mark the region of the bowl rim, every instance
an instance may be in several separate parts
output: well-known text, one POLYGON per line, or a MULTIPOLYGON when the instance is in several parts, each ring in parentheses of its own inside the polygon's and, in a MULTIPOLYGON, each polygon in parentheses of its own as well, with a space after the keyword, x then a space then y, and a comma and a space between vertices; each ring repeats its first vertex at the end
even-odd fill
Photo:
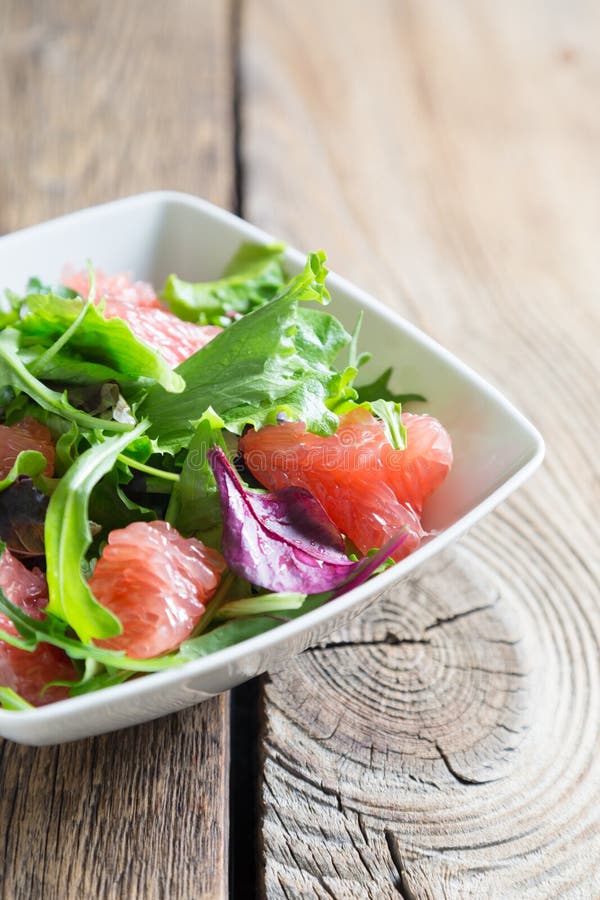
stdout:
MULTIPOLYGON (((95 711, 116 701, 138 698, 160 686, 170 686, 185 678, 212 674, 226 665, 234 664, 244 657, 263 651, 335 618, 370 598, 374 599, 463 534, 496 507, 529 478, 540 465, 545 455, 545 444, 538 430, 501 392, 455 355, 402 316, 353 283, 331 271, 328 275, 328 286, 334 295, 337 289, 352 294, 361 306, 403 331, 412 339, 425 346, 469 381, 485 399, 492 400, 510 417, 530 443, 531 449, 525 462, 492 492, 454 523, 436 535, 403 560, 361 585, 320 607, 282 624, 271 630, 205 656, 159 672, 145 673, 143 677, 29 710, 0 710, 0 723, 19 724, 26 730, 28 724, 43 725, 63 716, 95 711)), ((33 233, 40 233, 87 218, 106 217, 126 207, 178 204, 193 208, 229 226, 239 234, 249 236, 264 244, 276 241, 273 236, 242 218, 206 200, 184 192, 168 190, 144 192, 82 209, 14 231, 0 237, 0 247, 26 239, 33 233)), ((288 246, 284 258, 300 268, 304 265, 306 254, 288 246)))

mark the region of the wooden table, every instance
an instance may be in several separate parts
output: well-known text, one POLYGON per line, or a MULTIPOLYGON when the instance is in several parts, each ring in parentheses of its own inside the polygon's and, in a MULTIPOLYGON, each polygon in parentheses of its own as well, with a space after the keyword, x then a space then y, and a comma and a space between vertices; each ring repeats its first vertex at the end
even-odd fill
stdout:
POLYGON ((156 187, 183 189, 230 207, 298 247, 327 247, 333 268, 387 301, 501 387, 538 424, 548 441, 547 463, 533 481, 462 541, 387 596, 351 627, 269 676, 203 706, 139 728, 56 748, 1 747, 0 823, 3 829, 3 898, 187 898, 227 896, 228 871, 234 896, 329 898, 591 898, 600 896, 600 658, 599 573, 600 121, 599 12, 596 4, 471 0, 173 0, 135 0, 110 4, 6 0, 0 6, 0 232, 8 231, 78 207, 156 187))

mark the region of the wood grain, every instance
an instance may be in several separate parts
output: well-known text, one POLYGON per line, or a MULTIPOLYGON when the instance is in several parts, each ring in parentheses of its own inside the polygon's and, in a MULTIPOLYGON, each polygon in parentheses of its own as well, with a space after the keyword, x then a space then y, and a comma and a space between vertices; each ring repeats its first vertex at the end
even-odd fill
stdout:
MULTIPOLYGON (((153 188, 179 188, 228 205, 233 194, 229 4, 218 0, 177 0, 166 5, 152 0, 113 4, 27 1, 0 3, 0 231, 6 231, 91 204, 153 188)), ((0 744, 0 811, 4 848, 0 879, 2 898, 176 898, 225 897, 227 892, 229 704, 226 696, 166 719, 116 734, 55 748, 36 749, 0 744)))
POLYGON ((104 897, 109 898, 225 897, 228 865, 226 832, 227 822, 228 752, 226 714, 227 702, 223 699, 130 730, 58 747, 36 749, 3 743, 1 761, 0 817, 5 830, 3 858, 3 897, 10 898, 104 897))
POLYGON ((9 0, 0 4, 0 112, 4 134, 0 146, 0 232, 8 231, 80 207, 147 190, 169 188, 193 192, 227 206, 233 195, 233 143, 231 126, 232 72, 229 0, 177 0, 167 4, 152 0, 100 5, 89 0, 82 3, 9 0))
POLYGON ((589 898, 600 896, 600 757, 597 752, 600 724, 599 505, 600 471, 598 460, 600 304, 600 207, 597 37, 600 19, 594 4, 496 3, 374 0, 367 8, 357 0, 255 1, 246 3, 242 29, 243 145, 246 214, 258 224, 304 248, 327 247, 333 268, 383 298, 501 387, 537 423, 548 442, 547 463, 536 478, 457 546, 389 595, 347 631, 264 682, 262 888, 266 897, 589 898))

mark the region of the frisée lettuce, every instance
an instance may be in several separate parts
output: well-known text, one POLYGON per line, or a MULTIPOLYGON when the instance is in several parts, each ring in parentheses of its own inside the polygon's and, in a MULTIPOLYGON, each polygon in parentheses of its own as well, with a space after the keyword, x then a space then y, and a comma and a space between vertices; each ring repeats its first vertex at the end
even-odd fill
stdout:
POLYGON ((157 438, 163 448, 177 449, 188 444, 201 412, 211 406, 229 431, 239 435, 248 424, 257 427, 275 420, 281 412, 291 419, 304 421, 310 429, 320 433, 331 433, 339 420, 330 407, 331 402, 356 397, 356 393, 349 383, 356 373, 356 369, 340 372, 334 368, 334 362, 341 349, 350 342, 351 337, 334 316, 300 307, 301 302, 313 301, 323 304, 329 302, 329 294, 324 284, 327 273, 323 252, 310 254, 304 271, 292 279, 273 300, 238 320, 176 369, 185 382, 186 389, 176 397, 170 395, 159 385, 152 386, 140 407, 140 413, 150 420, 149 434, 157 438))
POLYGON ((183 280, 174 275, 168 277, 160 296, 175 314, 185 320, 205 325, 220 325, 225 327, 241 315, 246 314, 272 300, 283 287, 286 281, 282 261, 285 245, 278 243, 264 246, 251 243, 243 243, 226 268, 221 278, 215 281, 192 283, 183 280))

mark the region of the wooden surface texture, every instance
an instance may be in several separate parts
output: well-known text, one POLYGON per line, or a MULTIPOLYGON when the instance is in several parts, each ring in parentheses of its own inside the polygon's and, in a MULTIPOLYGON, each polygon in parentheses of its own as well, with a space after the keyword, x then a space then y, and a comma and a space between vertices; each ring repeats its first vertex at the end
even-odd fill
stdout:
MULTIPOLYGON (((228 4, 219 0, 121 3, 21 2, 0 3, 0 110, 3 138, 0 142, 0 231, 4 232, 95 203, 166 186, 202 195, 222 205, 229 205, 233 191, 230 37, 228 4)), ((1 896, 7 900, 55 900, 67 898, 189 898, 226 896, 228 876, 229 699, 225 696, 154 723, 61 747, 35 749, 2 742, 0 760, 1 896)))
MULTIPOLYGON (((472 0, 231 0, 109 3, 15 2, 0 3, 0 232, 83 206, 150 188, 178 187, 231 207, 237 198, 245 217, 303 249, 327 248, 331 267, 404 314, 501 388, 538 425, 548 443, 547 461, 533 480, 457 545, 419 570, 350 627, 260 682, 258 811, 242 839, 257 846, 258 880, 233 857, 235 896, 277 898, 589 900, 600 897, 600 671, 599 559, 600 206, 599 11, 595 4, 472 0)), ((2 743, 0 762, 0 822, 4 830, 3 897, 222 897, 227 896, 229 700, 222 698, 154 724, 59 748, 38 750, 2 743)), ((240 751, 252 754, 251 733, 240 751)))
POLYGON ((266 897, 407 898, 595 898, 600 896, 599 609, 599 475, 600 234, 598 8, 584 3, 376 2, 345 0, 296 4, 257 0, 247 5, 242 36, 246 213, 252 220, 304 249, 326 246, 333 268, 390 303, 508 393, 536 423, 548 441, 547 461, 535 479, 464 539, 390 593, 349 629, 307 652, 265 683, 262 740, 263 884, 266 897))

